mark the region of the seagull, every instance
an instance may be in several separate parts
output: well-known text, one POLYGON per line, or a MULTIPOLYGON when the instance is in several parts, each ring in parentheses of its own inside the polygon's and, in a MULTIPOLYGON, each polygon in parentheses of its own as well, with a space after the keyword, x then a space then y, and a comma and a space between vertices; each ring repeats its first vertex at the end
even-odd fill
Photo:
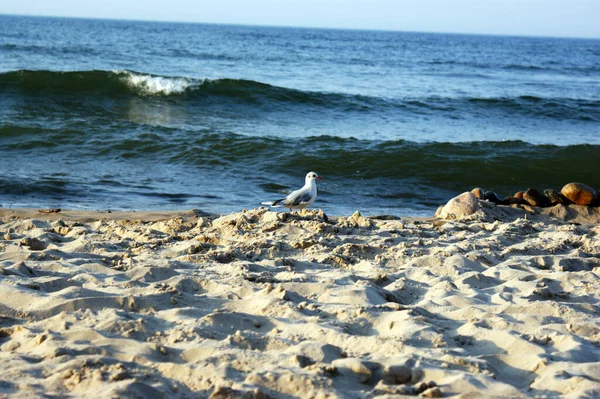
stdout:
POLYGON ((262 202, 263 205, 267 205, 273 207, 287 207, 292 213, 292 209, 303 209, 312 204, 317 197, 317 187, 316 180, 323 180, 320 176, 314 172, 310 172, 306 175, 305 184, 301 189, 294 191, 284 198, 276 200, 277 201, 262 202))

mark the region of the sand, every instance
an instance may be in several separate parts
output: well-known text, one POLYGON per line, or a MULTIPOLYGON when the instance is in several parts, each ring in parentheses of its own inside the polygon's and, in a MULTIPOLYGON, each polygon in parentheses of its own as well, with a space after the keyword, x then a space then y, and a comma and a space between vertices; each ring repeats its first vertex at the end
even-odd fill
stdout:
POLYGON ((578 207, 540 209, 485 206, 474 215, 453 220, 353 216, 329 218, 318 210, 289 214, 257 209, 220 217, 194 212, 63 212, 45 215, 31 209, 0 209, 0 397, 155 398, 384 398, 417 396, 474 398, 567 397, 600 397, 600 218, 597 211, 578 207))

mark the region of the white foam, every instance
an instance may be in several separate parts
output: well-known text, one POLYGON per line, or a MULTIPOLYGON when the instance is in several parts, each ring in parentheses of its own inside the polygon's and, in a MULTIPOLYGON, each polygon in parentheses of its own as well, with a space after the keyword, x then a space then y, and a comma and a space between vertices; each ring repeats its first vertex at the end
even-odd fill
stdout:
POLYGON ((151 95, 164 95, 179 94, 185 92, 187 89, 195 84, 193 80, 184 78, 172 77, 164 77, 141 74, 129 72, 119 72, 119 73, 124 81, 128 86, 142 94, 151 95))

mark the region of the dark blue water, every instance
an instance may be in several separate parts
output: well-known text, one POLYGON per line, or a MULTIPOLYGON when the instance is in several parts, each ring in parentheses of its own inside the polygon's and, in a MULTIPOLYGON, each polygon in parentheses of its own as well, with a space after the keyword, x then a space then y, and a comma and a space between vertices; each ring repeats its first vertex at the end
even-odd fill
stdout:
POLYGON ((222 213, 257 207, 261 201, 274 199, 302 185, 305 173, 312 170, 324 176, 316 206, 331 214, 346 214, 358 209, 367 214, 427 215, 452 196, 477 186, 507 195, 529 187, 560 189, 566 182, 579 181, 600 188, 600 40, 514 37, 285 28, 0 16, 0 205, 101 209, 198 209, 222 213))

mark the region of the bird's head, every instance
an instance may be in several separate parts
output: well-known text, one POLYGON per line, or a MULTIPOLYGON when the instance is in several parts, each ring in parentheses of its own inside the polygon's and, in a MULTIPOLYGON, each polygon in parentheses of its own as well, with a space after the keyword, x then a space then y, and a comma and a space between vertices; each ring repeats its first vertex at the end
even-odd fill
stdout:
POLYGON ((312 180, 322 180, 322 176, 321 178, 317 173, 313 172, 309 172, 306 176, 306 179, 305 179, 307 183, 311 181, 312 180))

